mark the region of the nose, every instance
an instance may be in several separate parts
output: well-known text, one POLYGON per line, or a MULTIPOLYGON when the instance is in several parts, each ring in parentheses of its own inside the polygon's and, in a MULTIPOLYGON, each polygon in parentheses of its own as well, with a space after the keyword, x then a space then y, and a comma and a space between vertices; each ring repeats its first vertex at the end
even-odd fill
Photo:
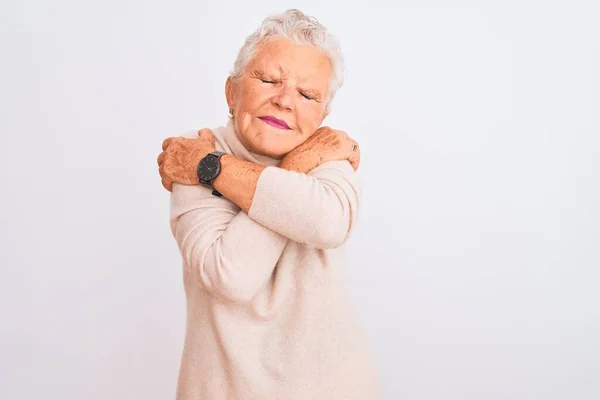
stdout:
POLYGON ((294 104, 293 89, 288 87, 288 85, 281 85, 279 92, 273 97, 273 103, 280 109, 284 111, 290 111, 294 109, 294 104))

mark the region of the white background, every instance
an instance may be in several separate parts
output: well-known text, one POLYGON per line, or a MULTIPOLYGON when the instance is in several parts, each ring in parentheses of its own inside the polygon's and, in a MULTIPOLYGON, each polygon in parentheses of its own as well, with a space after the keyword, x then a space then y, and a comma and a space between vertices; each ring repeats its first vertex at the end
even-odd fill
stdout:
POLYGON ((598 2, 549 1, 475 2, 352 2, 264 1, 259 2, 153 1, 5 1, 0 2, 1 262, 0 297, 0 399, 173 399, 183 341, 185 308, 179 253, 168 228, 169 196, 160 183, 155 162, 163 139, 191 129, 221 125, 227 119, 223 85, 242 42, 266 15, 294 7, 319 18, 342 42, 348 66, 347 83, 337 96, 328 125, 348 131, 362 146, 363 207, 360 222, 348 246, 348 274, 359 311, 374 347, 385 399, 454 400, 590 400, 600 398, 600 18, 598 2))

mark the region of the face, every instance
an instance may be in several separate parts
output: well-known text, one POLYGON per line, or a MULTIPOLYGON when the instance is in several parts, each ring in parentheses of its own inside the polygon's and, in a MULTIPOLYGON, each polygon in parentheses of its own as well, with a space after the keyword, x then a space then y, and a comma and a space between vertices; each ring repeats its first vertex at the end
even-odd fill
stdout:
POLYGON ((229 108, 233 109, 234 122, 238 136, 243 145, 251 152, 279 159, 310 137, 320 126, 326 115, 327 94, 332 71, 329 59, 322 51, 312 46, 300 45, 283 38, 264 42, 239 79, 235 80, 228 78, 226 85, 226 95, 229 108))

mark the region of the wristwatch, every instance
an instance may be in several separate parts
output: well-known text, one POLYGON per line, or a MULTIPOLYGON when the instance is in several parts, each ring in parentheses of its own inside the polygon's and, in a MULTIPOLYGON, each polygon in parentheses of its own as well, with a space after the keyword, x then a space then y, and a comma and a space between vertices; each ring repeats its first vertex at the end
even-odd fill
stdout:
POLYGON ((218 151, 214 151, 205 156, 198 164, 197 169, 197 173, 200 183, 212 189, 213 189, 212 195, 221 197, 223 195, 217 191, 212 185, 213 181, 217 178, 221 171, 221 167, 220 158, 226 153, 218 151))

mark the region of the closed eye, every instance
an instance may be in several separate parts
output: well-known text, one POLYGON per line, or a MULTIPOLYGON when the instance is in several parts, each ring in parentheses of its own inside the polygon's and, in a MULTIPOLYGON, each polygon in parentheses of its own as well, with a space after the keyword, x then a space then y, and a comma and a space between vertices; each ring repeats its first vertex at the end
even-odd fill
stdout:
POLYGON ((264 79, 262 78, 259 79, 264 83, 272 84, 277 82, 276 81, 264 79))
POLYGON ((301 95, 305 98, 309 100, 314 100, 315 98, 303 92, 300 92, 301 95))

